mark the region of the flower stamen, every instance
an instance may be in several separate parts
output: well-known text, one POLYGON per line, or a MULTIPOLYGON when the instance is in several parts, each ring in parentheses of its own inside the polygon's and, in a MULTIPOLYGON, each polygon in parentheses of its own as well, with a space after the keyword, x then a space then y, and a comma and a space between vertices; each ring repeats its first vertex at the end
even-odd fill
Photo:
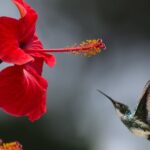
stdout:
POLYGON ((87 40, 86 42, 82 42, 81 44, 77 46, 64 48, 52 49, 47 49, 39 50, 41 49, 37 50, 37 49, 35 50, 27 49, 26 52, 31 53, 46 53, 44 52, 48 53, 46 52, 56 53, 61 52, 62 54, 62 52, 66 53, 64 52, 70 53, 70 52, 76 55, 85 56, 89 57, 95 55, 96 55, 101 52, 101 50, 106 48, 104 43, 103 43, 101 39, 97 39, 99 40, 87 40))
POLYGON ((77 51, 74 51, 73 54, 83 56, 87 56, 88 57, 96 55, 101 52, 102 49, 105 48, 105 44, 101 42, 103 41, 100 39, 97 40, 88 40, 84 42, 83 42, 80 44, 81 50, 77 51))

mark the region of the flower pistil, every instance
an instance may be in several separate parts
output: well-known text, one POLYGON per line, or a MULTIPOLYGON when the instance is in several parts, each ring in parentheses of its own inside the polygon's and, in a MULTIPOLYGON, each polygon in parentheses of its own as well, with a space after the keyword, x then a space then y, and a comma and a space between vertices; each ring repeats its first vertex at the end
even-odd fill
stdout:
POLYGON ((95 40, 88 40, 76 46, 63 48, 49 49, 38 49, 34 50, 30 49, 24 50, 28 53, 63 53, 61 52, 66 53, 72 53, 76 55, 85 56, 89 57, 95 55, 96 55, 101 52, 101 50, 106 48, 104 43, 103 43, 101 39, 96 39, 98 40, 93 39, 95 40))

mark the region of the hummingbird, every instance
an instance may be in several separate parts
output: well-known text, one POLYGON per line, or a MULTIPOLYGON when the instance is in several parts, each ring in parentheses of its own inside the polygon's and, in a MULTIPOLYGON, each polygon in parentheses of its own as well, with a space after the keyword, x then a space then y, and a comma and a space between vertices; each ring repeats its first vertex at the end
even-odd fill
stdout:
POLYGON ((134 135, 143 137, 147 139, 148 140, 150 140, 150 79, 146 84, 144 88, 144 89, 143 93, 135 110, 133 113, 130 110, 128 106, 111 98, 111 97, 106 94, 98 89, 98 93, 99 92, 106 97, 111 101, 116 111, 116 112, 120 119, 123 123, 134 135))

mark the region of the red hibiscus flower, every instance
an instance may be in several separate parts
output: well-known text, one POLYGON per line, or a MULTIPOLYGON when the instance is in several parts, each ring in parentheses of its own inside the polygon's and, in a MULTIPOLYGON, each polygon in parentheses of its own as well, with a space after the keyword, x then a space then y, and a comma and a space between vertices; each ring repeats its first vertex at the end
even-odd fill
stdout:
POLYGON ((22 145, 18 142, 17 141, 13 142, 8 142, 10 143, 6 142, 8 143, 3 143, 3 141, 0 141, 0 150, 23 150, 22 147, 22 145))
POLYGON ((48 66, 53 67, 55 64, 55 57, 49 53, 54 52, 70 52, 81 55, 85 56, 89 56, 94 55, 100 52, 102 48, 105 48, 105 46, 101 39, 95 40, 91 40, 84 42, 78 46, 68 48, 52 49, 44 49, 41 42, 36 34, 36 23, 38 16, 35 10, 33 9, 26 3, 22 0, 12 0, 17 7, 20 12, 21 18, 17 20, 17 19, 6 17, 0 17, 0 60, 9 63, 14 64, 14 66, 9 67, 5 69, 0 72, 0 108, 1 108, 8 113, 15 116, 25 116, 29 117, 30 121, 34 121, 41 117, 46 111, 46 101, 47 81, 41 76, 42 72, 43 65, 44 61, 48 66))

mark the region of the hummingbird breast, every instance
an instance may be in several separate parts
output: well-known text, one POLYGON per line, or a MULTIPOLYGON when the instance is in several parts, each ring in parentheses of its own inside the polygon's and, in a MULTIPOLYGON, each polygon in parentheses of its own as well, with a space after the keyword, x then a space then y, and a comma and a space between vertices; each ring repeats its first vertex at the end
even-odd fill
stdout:
POLYGON ((130 130, 134 135, 142 137, 149 138, 150 134, 150 131, 141 129, 142 128, 130 128, 130 130))
POLYGON ((150 125, 147 124, 135 118, 130 119, 128 118, 124 119, 126 120, 122 120, 122 121, 134 135, 143 137, 148 138, 150 137, 150 125))

